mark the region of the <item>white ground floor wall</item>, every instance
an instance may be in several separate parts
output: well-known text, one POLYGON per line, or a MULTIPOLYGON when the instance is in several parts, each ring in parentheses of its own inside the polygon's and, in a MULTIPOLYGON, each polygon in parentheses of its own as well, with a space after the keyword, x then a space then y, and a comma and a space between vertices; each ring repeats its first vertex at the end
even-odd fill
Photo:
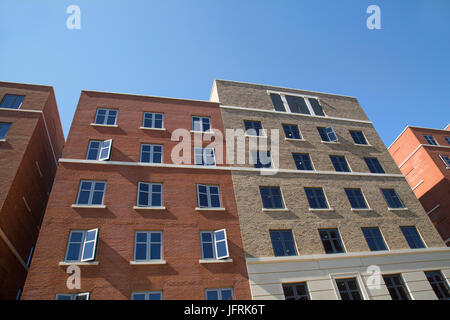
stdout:
POLYGON ((272 257, 250 258, 246 259, 252 295, 253 299, 265 300, 270 299, 285 299, 282 284, 289 283, 306 282, 311 300, 335 300, 340 298, 334 279, 345 278, 356 278, 364 299, 378 300, 383 299, 392 299, 382 277, 377 277, 377 271, 379 275, 396 274, 401 274, 406 287, 412 299, 417 300, 436 300, 437 298, 423 271, 441 270, 448 284, 450 277, 450 248, 446 247, 436 248, 416 249, 338 254, 328 254, 288 257, 272 257))

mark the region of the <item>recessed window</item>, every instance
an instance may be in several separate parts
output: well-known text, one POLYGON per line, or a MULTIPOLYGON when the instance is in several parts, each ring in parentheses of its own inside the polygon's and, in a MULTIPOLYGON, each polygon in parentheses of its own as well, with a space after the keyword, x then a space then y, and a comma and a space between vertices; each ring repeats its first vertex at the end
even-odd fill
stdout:
POLYGON ((450 157, 446 155, 439 155, 439 156, 446 166, 448 168, 450 168, 450 157))
POLYGON ((425 248, 425 245, 419 233, 416 228, 417 227, 411 226, 401 226, 400 228, 407 242, 411 249, 421 248, 425 248))
POLYGON ((134 261, 157 261, 162 259, 162 231, 137 231, 135 234, 135 246, 134 261))
POLYGON ((77 205, 102 205, 106 186, 106 182, 98 181, 89 181, 83 180, 80 182, 80 186, 77 201, 77 205))
POLYGON ((138 187, 138 207, 162 207, 162 184, 154 183, 149 183, 139 182, 138 187))
POLYGON ((433 271, 426 271, 425 274, 427 278, 435 293, 439 300, 450 300, 450 292, 448 283, 441 271, 437 270, 433 271))
POLYGON ((358 283, 356 278, 347 278, 345 279, 336 279, 335 281, 342 301, 343 300, 363 300, 359 287, 358 283))
POLYGON ((424 135, 424 137, 426 140, 428 144, 433 145, 438 145, 436 141, 432 135, 424 135))
POLYGON ((273 248, 274 256, 296 256, 297 252, 295 244, 291 230, 270 230, 270 236, 273 248))
POLYGON ((149 292, 133 292, 132 295, 131 300, 162 300, 162 291, 153 291, 149 292))
POLYGON ((233 288, 219 288, 217 289, 207 289, 205 290, 205 294, 206 300, 234 300, 233 288))
POLYGON ((22 95, 6 94, 5 95, 0 104, 0 108, 4 108, 19 109, 23 102, 25 98, 26 97, 22 95))
POLYGON ((89 300, 90 296, 90 293, 88 292, 86 293, 67 294, 56 294, 56 300, 89 300))
POLYGON ((393 209, 404 208, 404 206, 396 191, 393 189, 381 189, 381 191, 388 205, 388 207, 393 209))
POLYGON ((350 169, 346 160, 345 156, 336 156, 330 155, 330 158, 333 165, 337 173, 338 172, 350 172, 350 169))
POLYGON ((280 187, 270 187, 260 186, 260 192, 262 200, 263 206, 263 208, 268 209, 284 209, 284 206, 281 192, 280 187))
POLYGON ((110 159, 111 152, 112 146, 112 139, 108 139, 110 140, 103 141, 99 141, 91 140, 89 143, 88 150, 86 158, 88 160, 94 160, 105 161, 110 159))
POLYGON ((285 300, 310 300, 309 292, 308 289, 307 284, 306 282, 302 282, 300 283, 296 283, 282 284, 284 296, 285 296, 285 300))
POLYGON ((144 111, 143 120, 143 127, 145 128, 149 128, 162 129, 163 127, 163 121, 164 115, 159 113, 145 112, 144 111))
POLYGON ((1 123, 0 121, 0 140, 2 140, 6 139, 6 136, 9 130, 10 130, 11 124, 9 123, 1 123))
POLYGON ((115 125, 116 123, 117 116, 118 112, 117 110, 110 109, 106 109, 98 108, 97 111, 95 119, 95 124, 104 125, 115 125))
POLYGON ((246 134, 246 135, 257 136, 261 136, 265 135, 263 133, 262 126, 260 121, 249 121, 245 120, 244 123, 246 134))
POLYGON ((301 140, 302 138, 299 129, 297 125, 287 124, 282 124, 286 139, 294 139, 301 140))
POLYGON ((141 149, 140 162, 149 163, 162 163, 163 150, 163 146, 162 145, 150 144, 141 144, 141 149))
POLYGON ((362 193, 361 189, 345 189, 346 194, 350 203, 352 208, 355 209, 367 209, 368 207, 364 197, 362 193))
POLYGON ((89 230, 72 230, 69 235, 69 239, 65 259, 66 262, 84 262, 91 261, 95 260, 96 252, 98 237, 98 229, 93 229, 89 230))
POLYGON ((270 168, 272 167, 271 162, 270 152, 268 151, 251 151, 251 157, 254 168, 270 168))
POLYGON ((327 254, 342 253, 346 252, 345 251, 340 237, 339 231, 336 229, 319 229, 319 233, 324 249, 327 254))
POLYGON ((317 129, 321 138, 323 142, 338 142, 338 138, 333 128, 331 127, 321 128, 323 127, 318 127, 317 129))
POLYGON ((445 137, 445 141, 446 140, 449 145, 450 143, 450 137, 445 137))
POLYGON ((309 154, 305 154, 293 153, 293 158, 297 169, 300 170, 314 170, 312 164, 311 158, 310 158, 309 154))
POLYGON ((284 107, 284 103, 282 100, 281 96, 278 94, 271 93, 270 95, 272 102, 273 105, 275 110, 278 111, 282 112, 286 112, 285 105, 284 107))
POLYGON ((207 185, 197 184, 198 206, 201 208, 221 208, 220 194, 220 190, 219 186, 211 185, 207 185))
POLYGON ((383 279, 393 301, 394 300, 410 300, 410 297, 402 278, 400 274, 395 274, 393 275, 383 275, 383 279))
POLYGON ((226 230, 222 228, 221 230, 211 231, 201 231, 200 234, 202 254, 202 259, 208 260, 209 259, 213 260, 229 258, 229 252, 228 248, 226 230))
POLYGON ((192 116, 192 129, 193 131, 202 132, 209 132, 211 128, 211 121, 209 117, 192 116))
POLYGON ((328 207, 324 192, 323 192, 322 188, 304 188, 309 204, 311 209, 327 209, 328 207))
POLYGON ((203 165, 214 166, 216 165, 214 148, 194 148, 194 164, 197 165, 203 165))
POLYGON ((304 98, 299 96, 292 96, 286 95, 285 97, 291 112, 293 113, 308 114, 309 116, 310 112, 309 109, 306 103, 304 98))
POLYGON ((366 139, 362 131, 355 131, 349 130, 350 134, 353 139, 355 144, 363 145, 367 145, 368 144, 366 139))
POLYGON ((380 231, 378 227, 368 227, 366 228, 362 228, 362 231, 368 245, 371 251, 376 251, 387 250, 387 248, 383 238, 380 231))
POLYGON ((371 173, 375 173, 384 174, 385 172, 377 158, 364 158, 365 161, 367 166, 368 166, 369 170, 371 173))
POLYGON ((309 98, 307 99, 312 108, 315 115, 320 116, 325 116, 324 112, 323 111, 322 107, 317 99, 313 98, 309 98))

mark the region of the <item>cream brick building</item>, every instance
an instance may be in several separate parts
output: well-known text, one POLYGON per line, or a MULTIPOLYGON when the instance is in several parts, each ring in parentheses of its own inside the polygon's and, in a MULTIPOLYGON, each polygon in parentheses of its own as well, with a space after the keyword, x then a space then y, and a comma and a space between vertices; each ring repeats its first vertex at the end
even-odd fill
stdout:
POLYGON ((437 280, 434 286, 448 287, 450 275, 450 249, 446 247, 381 140, 356 98, 336 95, 229 81, 215 80, 210 100, 220 103, 224 129, 262 128, 267 131, 263 137, 246 136, 246 164, 232 164, 232 177, 253 299, 282 299, 302 296, 312 299, 338 299, 358 296, 364 299, 390 299, 396 295, 406 295, 411 299, 435 299, 447 293, 436 293, 427 277, 437 280), (266 140, 273 168, 279 167, 276 174, 264 174, 250 162, 249 139, 266 140), (279 130, 278 147, 271 142, 273 129, 279 130), (286 135, 283 125, 290 125, 287 130, 294 134, 286 135), (338 162, 339 172, 329 156, 338 162), (294 160, 293 154, 300 154, 302 158, 294 160), (367 236, 373 245, 382 251, 370 247, 367 236), (373 286, 378 278, 380 284, 373 286), (378 271, 381 277, 374 277, 378 271))

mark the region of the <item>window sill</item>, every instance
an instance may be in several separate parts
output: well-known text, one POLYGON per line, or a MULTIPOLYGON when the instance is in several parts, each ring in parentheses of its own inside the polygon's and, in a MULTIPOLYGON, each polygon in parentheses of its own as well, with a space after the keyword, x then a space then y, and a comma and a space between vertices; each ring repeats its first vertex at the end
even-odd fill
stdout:
POLYGON ((201 207, 196 207, 195 210, 198 211, 225 211, 226 209, 227 208, 219 207, 213 207, 209 208, 211 207, 206 208, 205 206, 205 208, 201 207))
POLYGON ((153 207, 135 206, 133 206, 133 209, 138 210, 166 210, 166 207, 165 206, 153 207))
POLYGON ((247 137, 260 138, 266 139, 269 138, 265 135, 250 135, 246 134, 243 136, 247 137))
POLYGON ((161 131, 166 131, 166 128, 156 128, 142 127, 141 125, 140 129, 144 130, 148 130, 161 131))
POLYGON ((338 141, 335 142, 331 141, 321 141, 321 143, 326 144, 340 144, 340 142, 338 141))
POLYGON ((156 260, 152 261, 130 261, 130 265, 162 265, 166 264, 166 260, 156 260))
POLYGON ((388 208, 389 211, 407 211, 410 209, 406 208, 388 208))
POLYGON ((100 124, 92 123, 89 125, 93 126, 104 127, 118 127, 118 125, 114 125, 100 124))
POLYGON ((313 212, 317 211, 318 212, 329 212, 336 211, 332 208, 322 208, 324 209, 320 208, 322 209, 316 208, 309 208, 309 211, 313 212))
POLYGON ((97 261, 85 262, 75 261, 71 262, 67 262, 63 261, 64 262, 59 262, 59 266, 63 266, 78 265, 99 265, 99 262, 97 261))
POLYGON ((194 133, 207 134, 213 134, 216 132, 212 131, 198 131, 190 130, 190 132, 196 134, 194 133))
POLYGON ((265 212, 286 212, 290 210, 287 208, 263 208, 262 211, 265 212))
POLYGON ((285 138, 286 141, 307 141, 305 139, 301 139, 289 138, 285 138))
POLYGON ((374 209, 370 208, 351 208, 351 211, 374 211, 374 209))
POLYGON ((359 144, 355 143, 353 144, 357 146, 372 147, 372 145, 368 144, 359 144))
POLYGON ((5 142, 7 140, 5 139, 0 139, 0 142, 5 142))
POLYGON ((71 207, 74 208, 81 208, 85 209, 83 208, 90 209, 105 209, 106 207, 106 205, 86 205, 72 204, 71 207))
POLYGON ((199 262, 201 264, 219 263, 229 263, 233 261, 233 260, 229 258, 227 259, 200 259, 199 262))

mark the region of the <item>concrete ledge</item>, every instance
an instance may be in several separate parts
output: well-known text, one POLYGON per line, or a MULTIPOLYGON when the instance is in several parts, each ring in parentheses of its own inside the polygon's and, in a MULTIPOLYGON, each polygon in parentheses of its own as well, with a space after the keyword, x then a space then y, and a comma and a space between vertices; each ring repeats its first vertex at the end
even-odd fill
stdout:
POLYGON ((72 204, 71 207, 74 208, 92 209, 105 209, 106 207, 106 205, 86 205, 72 204))
POLYGON ((407 211, 410 209, 406 208, 388 208, 389 211, 407 211))
POLYGON ((142 127, 141 125, 140 129, 144 130, 148 130, 161 131, 166 131, 166 128, 154 128, 142 127))
POLYGON ((156 260, 152 261, 130 261, 130 265, 162 265, 166 264, 166 260, 156 260))
POLYGON ((202 264, 219 263, 229 263, 233 261, 232 259, 201 259, 200 258, 199 263, 202 264))
POLYGON ((263 208, 262 211, 267 212, 286 212, 290 210, 287 208, 280 208, 278 209, 274 208, 276 209, 267 208, 263 208))
POLYGON ((137 206, 133 206, 133 209, 136 210, 166 210, 166 207, 165 206, 153 207, 149 207, 137 206))
POLYGON ((309 211, 314 212, 329 212, 336 211, 332 208, 327 208, 319 209, 313 208, 309 208, 309 211))
POLYGON ((198 211, 224 211, 227 209, 222 207, 212 208, 208 208, 210 207, 206 208, 196 207, 195 210, 198 211))
POLYGON ((98 261, 86 262, 81 262, 77 261, 71 262, 63 262, 65 261, 57 263, 60 266, 66 266, 75 265, 79 266, 84 265, 88 266, 91 265, 99 265, 99 263, 98 261))
POLYGON ((116 125, 112 125, 98 124, 92 123, 89 125, 93 126, 104 127, 118 127, 118 125, 114 124, 116 125))

